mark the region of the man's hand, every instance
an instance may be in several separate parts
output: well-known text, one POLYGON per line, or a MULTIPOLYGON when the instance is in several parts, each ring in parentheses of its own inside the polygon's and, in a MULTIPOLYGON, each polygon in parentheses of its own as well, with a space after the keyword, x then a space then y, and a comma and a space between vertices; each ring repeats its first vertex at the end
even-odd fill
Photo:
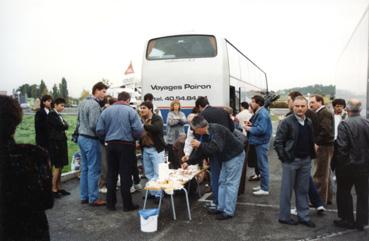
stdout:
POLYGON ((201 142, 197 140, 195 140, 195 139, 191 141, 191 146, 195 149, 197 149, 201 144, 201 142))
POLYGON ((182 170, 183 169, 187 169, 188 165, 188 163, 187 162, 183 162, 181 165, 182 170))
POLYGON ((317 153, 319 149, 319 145, 315 144, 314 143, 315 152, 317 153))
POLYGON ((244 128, 247 132, 248 131, 251 129, 252 125, 253 124, 249 121, 244 121, 244 128))
POLYGON ((189 156, 186 155, 182 157, 181 160, 182 163, 187 162, 189 160, 189 156))
POLYGON ((203 167, 208 167, 209 165, 209 161, 207 159, 203 159, 203 167))
POLYGON ((253 127, 246 125, 245 125, 244 128, 247 132, 248 131, 253 127))

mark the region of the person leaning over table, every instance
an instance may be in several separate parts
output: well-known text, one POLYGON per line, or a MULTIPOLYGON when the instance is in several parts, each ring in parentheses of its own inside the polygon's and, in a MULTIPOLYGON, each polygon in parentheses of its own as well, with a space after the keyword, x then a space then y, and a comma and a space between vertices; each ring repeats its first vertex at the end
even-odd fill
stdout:
MULTIPOLYGON (((218 156, 222 164, 219 177, 218 200, 217 208, 212 211, 209 209, 209 213, 216 214, 216 219, 221 220, 232 218, 235 213, 238 192, 243 164, 245 157, 244 147, 242 142, 227 128, 221 125, 213 123, 208 123, 204 117, 200 116, 195 116, 191 123, 191 128, 193 129, 194 133, 200 136, 199 140, 194 139, 191 143, 192 146, 195 150, 195 155, 190 156, 188 163, 183 163, 181 168, 187 168, 188 164, 193 164, 208 157, 218 156)), ((213 161, 211 157, 209 161, 213 161)))

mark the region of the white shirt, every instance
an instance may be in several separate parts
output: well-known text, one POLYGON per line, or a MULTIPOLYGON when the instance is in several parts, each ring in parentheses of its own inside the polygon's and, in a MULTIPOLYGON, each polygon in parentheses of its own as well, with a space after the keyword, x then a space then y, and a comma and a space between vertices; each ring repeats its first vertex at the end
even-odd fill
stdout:
POLYGON ((335 125, 334 140, 338 139, 337 138, 338 132, 338 126, 339 124, 342 120, 342 115, 340 114, 334 114, 334 123, 335 125))
POLYGON ((315 112, 317 113, 326 106, 324 105, 320 106, 315 112))
POLYGON ((244 110, 237 114, 236 117, 239 121, 240 124, 242 128, 244 133, 246 133, 245 128, 244 130, 245 125, 244 121, 249 121, 252 116, 252 114, 248 111, 250 110, 245 109, 244 110))
POLYGON ((304 126, 305 122, 306 116, 301 117, 295 114, 295 116, 297 120, 300 125, 304 126))

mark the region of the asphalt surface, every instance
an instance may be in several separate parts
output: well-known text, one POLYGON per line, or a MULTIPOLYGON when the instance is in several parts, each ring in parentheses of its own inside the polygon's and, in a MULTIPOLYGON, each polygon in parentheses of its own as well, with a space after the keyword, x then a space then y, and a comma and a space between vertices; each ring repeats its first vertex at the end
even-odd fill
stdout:
MULTIPOLYGON (((309 228, 303 225, 291 226, 278 223, 278 216, 281 173, 281 166, 274 151, 270 151, 270 196, 254 197, 251 188, 259 183, 247 181, 245 194, 239 196, 235 218, 218 222, 214 216, 208 214, 203 206, 204 202, 198 200, 196 193, 190 196, 192 221, 188 221, 184 195, 180 193, 175 195, 175 201, 177 220, 173 220, 170 205, 170 198, 166 197, 162 205, 158 222, 158 231, 154 233, 144 233, 140 231, 140 221, 137 212, 123 212, 120 195, 118 191, 117 211, 109 211, 104 207, 92 207, 80 204, 79 197, 79 181, 75 179, 63 184, 65 189, 71 191, 72 195, 56 200, 54 208, 47 212, 50 228, 51 237, 53 241, 69 240, 78 241, 88 241, 151 240, 155 241, 168 240, 178 241, 185 240, 210 240, 214 241, 227 240, 331 240, 340 241, 369 240, 369 226, 365 227, 364 231, 350 230, 335 227, 332 222, 336 218, 337 212, 335 204, 327 206, 327 212, 322 216, 318 216, 315 210, 311 209, 311 220, 316 224, 316 228, 309 228)), ((133 194, 134 200, 142 209, 144 192, 140 191, 133 194)), ((148 207, 155 207, 155 203, 148 201, 148 207)), ((248 176, 252 174, 252 170, 248 170, 248 176)))

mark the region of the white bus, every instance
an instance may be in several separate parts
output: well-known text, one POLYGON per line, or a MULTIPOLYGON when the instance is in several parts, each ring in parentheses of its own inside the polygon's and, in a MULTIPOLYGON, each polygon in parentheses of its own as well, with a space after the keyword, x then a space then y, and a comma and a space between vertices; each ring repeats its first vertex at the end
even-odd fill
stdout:
POLYGON ((351 98, 357 98, 361 100, 363 106, 361 115, 369 119, 369 42, 369 6, 368 6, 352 33, 339 58, 337 64, 334 79, 336 87, 336 98, 342 98, 347 100, 351 98))
POLYGON ((154 103, 161 111, 165 122, 171 101, 178 99, 181 101, 182 109, 187 114, 194 106, 195 100, 200 96, 206 96, 212 106, 229 106, 238 112, 241 101, 250 101, 251 97, 258 93, 267 93, 268 89, 268 85, 266 73, 226 39, 214 35, 204 34, 185 34, 179 35, 163 36, 151 39, 146 44, 142 67, 142 94, 152 93, 154 97, 154 103))

